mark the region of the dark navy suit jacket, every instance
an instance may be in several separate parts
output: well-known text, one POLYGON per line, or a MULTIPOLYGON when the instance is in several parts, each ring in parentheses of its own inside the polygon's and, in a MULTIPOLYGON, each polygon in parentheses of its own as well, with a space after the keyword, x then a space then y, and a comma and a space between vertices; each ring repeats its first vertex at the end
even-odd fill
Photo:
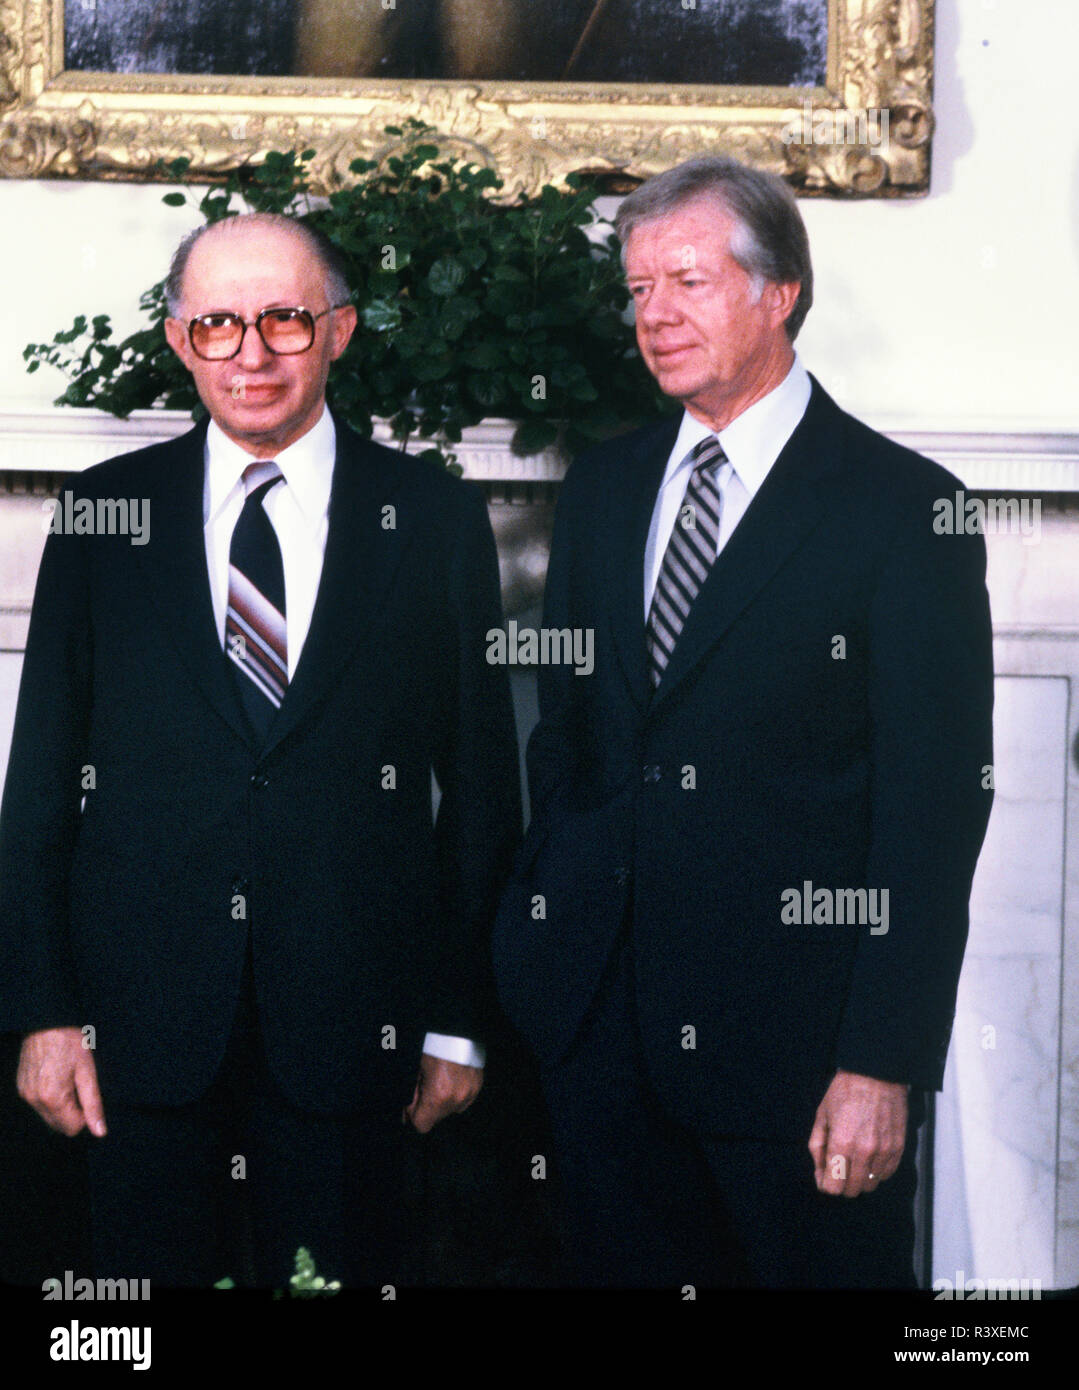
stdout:
POLYGON ((544 625, 595 630, 595 671, 588 677, 561 666, 540 671, 540 718, 528 751, 533 816, 494 930, 496 972, 503 1006, 546 1065, 556 1065, 576 1037, 618 935, 628 920, 632 935, 640 1029, 648 1073, 672 1114, 711 1133, 804 1139, 835 1068, 923 1088, 940 1087, 968 923, 968 893, 990 810, 992 655, 983 536, 936 534, 932 504, 961 486, 948 471, 876 434, 845 413, 815 383, 805 415, 708 575, 657 691, 651 691, 646 662, 642 569, 650 518, 679 421, 668 421, 589 451, 568 472, 557 513, 545 604, 544 625), (888 890, 888 926, 784 921, 784 893, 819 888, 888 890))
POLYGON ((519 773, 507 673, 486 662, 486 632, 501 621, 497 560, 483 494, 428 463, 373 445, 339 424, 325 561, 310 630, 292 683, 262 747, 249 731, 216 632, 206 569, 202 515, 205 429, 93 467, 71 484, 80 496, 149 499, 150 541, 139 547, 122 535, 48 537, 36 591, 0 823, 0 1027, 17 1030, 92 1024, 103 1095, 134 1103, 183 1104, 203 1094, 218 1069, 236 1007, 249 930, 262 1031, 271 1067, 292 1101, 311 1110, 343 1113, 387 1091, 408 1100, 425 1030, 481 1038, 491 998, 487 942, 497 896, 519 835, 519 773), (432 769, 442 789, 437 821, 432 818, 432 769))

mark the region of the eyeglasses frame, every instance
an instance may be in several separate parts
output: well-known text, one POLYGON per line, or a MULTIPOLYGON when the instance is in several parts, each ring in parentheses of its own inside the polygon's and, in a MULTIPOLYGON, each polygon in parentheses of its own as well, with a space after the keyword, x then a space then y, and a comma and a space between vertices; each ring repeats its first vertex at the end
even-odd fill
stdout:
POLYGON ((342 304, 332 305, 316 314, 302 305, 287 305, 271 306, 261 310, 253 321, 247 321, 233 311, 218 311, 194 316, 186 325, 191 349, 200 360, 215 362, 231 360, 241 353, 248 328, 255 328, 266 350, 276 356, 290 356, 299 355, 310 350, 314 343, 315 325, 319 319, 348 305, 348 301, 342 304), (239 321, 242 326, 241 338, 233 352, 223 357, 206 357, 195 346, 192 331, 194 325, 210 318, 219 317, 224 314, 239 321), (287 352, 281 352, 271 347, 262 331, 262 320, 270 314, 288 312, 306 315, 311 322, 311 340, 305 348, 287 352))

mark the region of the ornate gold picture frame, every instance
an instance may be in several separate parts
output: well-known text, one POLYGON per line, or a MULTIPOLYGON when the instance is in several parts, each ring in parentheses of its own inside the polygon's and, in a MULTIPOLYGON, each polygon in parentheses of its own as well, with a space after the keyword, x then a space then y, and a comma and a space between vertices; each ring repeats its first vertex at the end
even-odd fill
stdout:
POLYGON ((314 172, 324 190, 339 184, 356 156, 380 158, 391 145, 384 128, 413 116, 432 124, 466 156, 497 169, 511 191, 533 191, 576 170, 598 176, 608 191, 623 191, 638 180, 697 153, 726 152, 786 177, 801 195, 913 197, 929 190, 934 0, 828 0, 828 73, 824 87, 664 86, 637 83, 429 81, 378 78, 246 77, 100 73, 64 70, 64 0, 0 0, 0 172, 2 176, 139 180, 159 176, 158 161, 187 156, 192 177, 212 180, 275 149, 315 147, 314 172))

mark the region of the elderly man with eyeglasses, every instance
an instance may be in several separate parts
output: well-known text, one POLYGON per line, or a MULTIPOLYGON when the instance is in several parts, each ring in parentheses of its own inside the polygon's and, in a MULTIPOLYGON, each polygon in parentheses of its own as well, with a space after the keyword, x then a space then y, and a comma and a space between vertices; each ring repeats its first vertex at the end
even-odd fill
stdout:
POLYGON ((52 1127, 70 1136, 89 1128, 94 1259, 99 1277, 141 1277, 163 1286, 209 1285, 226 1273, 260 1288, 285 1284, 298 1244, 309 1246, 320 1268, 350 1285, 393 1284, 400 1275, 402 1120, 421 1132, 471 1105, 481 1089, 487 1001, 485 935, 520 821, 517 755, 507 672, 486 662, 486 632, 501 621, 496 553, 482 493, 431 465, 361 440, 326 408, 327 373, 354 333, 357 318, 332 247, 291 219, 258 213, 200 229, 181 244, 170 268, 167 340, 191 373, 210 418, 179 439, 106 462, 80 476, 82 496, 145 498, 150 543, 133 546, 121 535, 49 535, 37 587, 0 824, 0 948, 11 967, 0 1000, 0 1026, 24 1033, 18 1090, 52 1127), (432 773, 442 796, 432 816, 432 773))

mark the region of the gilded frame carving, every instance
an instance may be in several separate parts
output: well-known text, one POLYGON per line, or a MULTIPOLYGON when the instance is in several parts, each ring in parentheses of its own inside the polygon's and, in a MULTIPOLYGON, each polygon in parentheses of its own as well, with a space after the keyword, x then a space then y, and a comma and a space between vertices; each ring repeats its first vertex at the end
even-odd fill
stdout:
POLYGON ((210 181, 274 148, 316 148, 315 173, 323 189, 336 187, 357 155, 379 158, 388 148, 384 127, 412 116, 427 120, 473 159, 496 167, 510 189, 531 192, 576 170, 598 175, 608 191, 618 191, 695 153, 723 151, 785 176, 802 195, 895 197, 925 194, 930 183, 934 0, 829 0, 828 80, 823 88, 660 86, 640 84, 518 83, 368 79, 94 74, 63 70, 63 0, 0 0, 0 176, 136 180, 152 178, 158 160, 188 156, 193 177, 210 181))

